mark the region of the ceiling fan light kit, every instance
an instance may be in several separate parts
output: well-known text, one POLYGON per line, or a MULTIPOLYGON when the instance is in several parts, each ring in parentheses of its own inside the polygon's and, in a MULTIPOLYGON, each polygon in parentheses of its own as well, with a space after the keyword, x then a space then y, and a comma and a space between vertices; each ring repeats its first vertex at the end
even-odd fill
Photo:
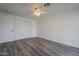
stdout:
POLYGON ((38 7, 32 9, 33 14, 37 16, 39 16, 43 14, 44 13, 43 8, 44 10, 46 6, 50 6, 50 3, 47 3, 42 6, 38 7))

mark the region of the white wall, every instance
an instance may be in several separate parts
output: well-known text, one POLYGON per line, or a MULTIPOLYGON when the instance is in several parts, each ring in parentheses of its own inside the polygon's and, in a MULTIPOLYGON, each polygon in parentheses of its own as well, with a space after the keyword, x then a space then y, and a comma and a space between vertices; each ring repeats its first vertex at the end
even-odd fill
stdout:
POLYGON ((22 39, 22 36, 23 38, 27 38, 27 37, 36 37, 37 36, 36 20, 32 20, 33 19, 23 18, 23 17, 15 16, 16 15, 8 14, 8 13, 0 12, 0 43, 9 42, 9 41, 12 41, 18 39, 18 37, 21 39, 22 39), (30 34, 28 32, 27 35, 23 34, 26 33, 25 30, 23 28, 28 27, 26 26, 27 25, 27 22, 29 24, 30 22, 31 28, 27 29, 26 31, 28 30, 31 30, 30 34), (19 31, 21 31, 22 35, 19 34, 17 34, 19 31), (12 29, 16 30, 14 32, 11 32, 12 29), (23 24, 26 23, 26 25, 23 24), (14 32, 16 32, 16 34, 14 32), (23 21, 22 21, 23 20, 23 21), (15 26, 14 26, 15 25, 15 26), (25 26, 25 27, 24 26, 25 26), (25 35, 25 36, 24 35, 25 35), (19 36, 20 36, 20 37, 19 36))
POLYGON ((52 16, 47 17, 44 19, 38 20, 38 24, 37 22, 38 26, 38 37, 40 37, 50 40, 61 43, 75 47, 78 47, 79 49, 79 9, 73 9, 75 10, 66 11, 62 13, 52 16))

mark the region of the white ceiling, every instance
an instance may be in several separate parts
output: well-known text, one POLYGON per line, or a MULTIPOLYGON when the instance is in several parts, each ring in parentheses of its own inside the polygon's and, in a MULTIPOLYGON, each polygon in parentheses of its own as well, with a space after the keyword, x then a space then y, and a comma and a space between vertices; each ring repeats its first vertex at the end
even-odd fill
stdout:
POLYGON ((45 14, 41 15, 42 16, 37 16, 33 15, 31 10, 33 6, 37 6, 45 4, 43 3, 44 4, 39 3, 41 4, 37 3, 38 4, 30 3, 0 3, 0 11, 5 12, 19 16, 20 16, 33 19, 39 19, 44 18, 48 16, 53 15, 66 11, 76 8, 79 8, 79 4, 77 3, 51 3, 51 5, 46 8, 45 9, 45 14))

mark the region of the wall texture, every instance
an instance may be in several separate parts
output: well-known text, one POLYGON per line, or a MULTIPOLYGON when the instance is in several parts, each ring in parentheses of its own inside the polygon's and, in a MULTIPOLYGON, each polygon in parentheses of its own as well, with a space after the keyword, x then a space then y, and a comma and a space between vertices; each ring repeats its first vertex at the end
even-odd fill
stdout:
POLYGON ((75 10, 66 11, 61 13, 54 16, 50 16, 44 19, 38 20, 37 25, 38 23, 38 36, 43 38, 47 38, 46 39, 61 43, 72 46, 77 47, 79 48, 79 9, 73 9, 75 10))

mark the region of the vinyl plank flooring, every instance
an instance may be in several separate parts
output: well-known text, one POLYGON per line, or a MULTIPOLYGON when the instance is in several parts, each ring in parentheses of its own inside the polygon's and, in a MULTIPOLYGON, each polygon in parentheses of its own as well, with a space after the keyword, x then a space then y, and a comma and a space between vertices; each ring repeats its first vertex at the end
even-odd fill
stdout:
MULTIPOLYGON (((40 43, 34 41, 36 40, 31 40, 30 42, 30 39, 26 40, 29 42, 26 43, 31 42, 32 46, 33 44, 36 48, 37 49, 38 47, 39 50, 37 52, 40 50, 41 50, 44 56, 45 54, 48 55, 57 55, 57 54, 53 52, 53 53, 47 48, 46 47, 46 46, 40 44, 40 43)), ((42 55, 40 51, 39 53, 41 55, 42 55)), ((30 45, 30 44, 29 43, 29 45, 30 45)))
MULTIPOLYGON (((25 55, 29 56, 30 54, 25 48, 23 43, 22 45, 22 41, 18 40, 20 41, 15 41, 17 45, 19 50, 21 51, 18 51, 22 53, 22 55, 26 56, 25 55)), ((27 46, 26 45, 26 47, 27 47, 27 46)))
POLYGON ((32 38, 28 38, 19 40, 16 40, 14 41, 1 44, 0 45, 0 56, 79 56, 79 49, 77 48, 76 48, 62 44, 55 42, 47 40, 42 38, 36 37, 32 38))
POLYGON ((29 41, 29 39, 28 40, 24 40, 25 43, 30 46, 33 49, 34 53, 37 53, 38 56, 42 56, 42 55, 44 56, 49 54, 46 54, 45 52, 41 50, 39 47, 40 47, 40 45, 38 46, 39 45, 32 41, 29 41), (37 47, 38 46, 38 47, 37 47))

